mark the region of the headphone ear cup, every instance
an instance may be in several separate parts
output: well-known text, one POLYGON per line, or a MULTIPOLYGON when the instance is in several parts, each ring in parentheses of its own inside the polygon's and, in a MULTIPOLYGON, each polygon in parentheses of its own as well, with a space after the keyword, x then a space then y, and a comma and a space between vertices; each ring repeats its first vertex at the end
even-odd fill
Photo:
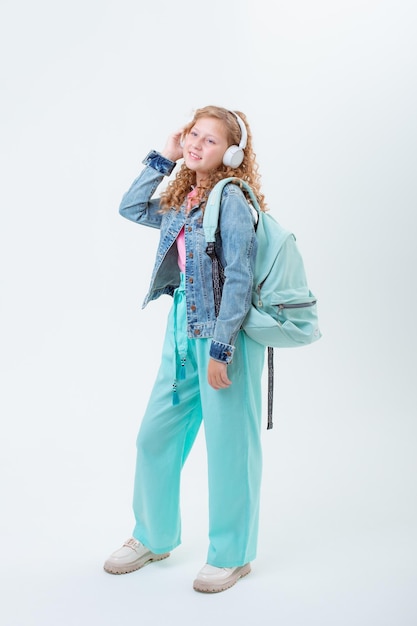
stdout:
POLYGON ((223 159, 223 164, 232 168, 236 168, 240 166, 244 158, 244 153, 243 149, 236 145, 233 145, 228 148, 224 154, 223 159))

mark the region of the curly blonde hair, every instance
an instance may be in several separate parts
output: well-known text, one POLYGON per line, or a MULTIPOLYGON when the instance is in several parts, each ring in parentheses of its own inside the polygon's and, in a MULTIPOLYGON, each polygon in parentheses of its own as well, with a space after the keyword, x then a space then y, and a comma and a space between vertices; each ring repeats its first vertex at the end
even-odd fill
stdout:
MULTIPOLYGON (((223 164, 215 170, 211 171, 205 182, 204 188, 199 188, 197 194, 200 200, 200 206, 204 206, 210 191, 217 182, 227 177, 234 177, 245 180, 251 187, 263 212, 267 210, 265 199, 260 189, 260 176, 255 154, 252 145, 252 135, 245 115, 239 111, 235 113, 244 121, 247 132, 247 142, 244 151, 244 158, 240 166, 236 168, 232 168, 223 164)), ((196 185, 196 174, 183 163, 175 178, 169 183, 166 189, 161 195, 161 209, 164 213, 173 207, 179 210, 191 188, 196 185)), ((197 120, 207 117, 214 118, 223 122, 227 133, 228 145, 239 145, 241 138, 241 129, 233 112, 221 107, 211 105, 196 110, 193 118, 184 128, 184 136, 191 131, 197 120)))

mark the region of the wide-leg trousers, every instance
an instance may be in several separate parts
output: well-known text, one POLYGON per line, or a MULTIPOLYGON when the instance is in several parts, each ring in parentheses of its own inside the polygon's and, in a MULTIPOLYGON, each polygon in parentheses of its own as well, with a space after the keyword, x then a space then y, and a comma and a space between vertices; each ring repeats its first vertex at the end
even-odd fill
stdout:
POLYGON ((232 383, 230 388, 215 390, 207 383, 207 372, 211 339, 204 338, 190 339, 186 335, 185 293, 182 284, 176 292, 168 320, 160 367, 137 438, 137 456, 133 503, 136 522, 133 536, 155 553, 162 553, 172 550, 181 543, 180 490, 181 471, 203 421, 207 452, 209 507, 209 543, 207 563, 219 567, 241 566, 255 558, 257 546, 262 465, 261 436, 261 382, 265 349, 241 331, 238 335, 233 360, 228 366, 228 375, 232 383))

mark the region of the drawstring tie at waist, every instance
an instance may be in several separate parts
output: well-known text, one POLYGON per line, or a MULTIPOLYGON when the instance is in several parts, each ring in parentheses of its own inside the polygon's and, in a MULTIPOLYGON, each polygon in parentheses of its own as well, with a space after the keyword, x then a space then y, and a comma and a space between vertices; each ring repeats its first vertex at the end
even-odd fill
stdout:
POLYGON ((180 285, 174 292, 173 298, 174 334, 174 354, 173 358, 174 364, 174 379, 172 389, 173 390, 172 403, 175 405, 179 403, 179 399, 177 387, 177 381, 185 379, 185 365, 187 357, 188 341, 186 327, 186 307, 185 284, 185 276, 182 272, 180 275, 180 285))

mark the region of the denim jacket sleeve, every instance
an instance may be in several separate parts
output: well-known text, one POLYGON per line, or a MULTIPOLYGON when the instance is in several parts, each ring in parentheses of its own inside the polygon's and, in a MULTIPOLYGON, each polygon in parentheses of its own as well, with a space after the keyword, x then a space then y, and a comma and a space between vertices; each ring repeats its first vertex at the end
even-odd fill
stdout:
POLYGON ((130 220, 141 224, 155 228, 160 228, 162 215, 159 211, 160 205, 159 198, 151 199, 154 193, 165 175, 169 175, 175 167, 176 163, 167 159, 153 149, 145 158, 143 162, 146 166, 132 184, 128 190, 123 196, 119 209, 120 214, 130 220))
POLYGON ((221 244, 219 251, 225 272, 225 278, 220 309, 210 350, 210 357, 229 364, 233 357, 235 338, 242 325, 251 304, 254 266, 257 247, 253 216, 249 205, 241 189, 236 184, 228 184, 223 191, 219 220, 220 232, 216 235, 220 240, 221 244))

